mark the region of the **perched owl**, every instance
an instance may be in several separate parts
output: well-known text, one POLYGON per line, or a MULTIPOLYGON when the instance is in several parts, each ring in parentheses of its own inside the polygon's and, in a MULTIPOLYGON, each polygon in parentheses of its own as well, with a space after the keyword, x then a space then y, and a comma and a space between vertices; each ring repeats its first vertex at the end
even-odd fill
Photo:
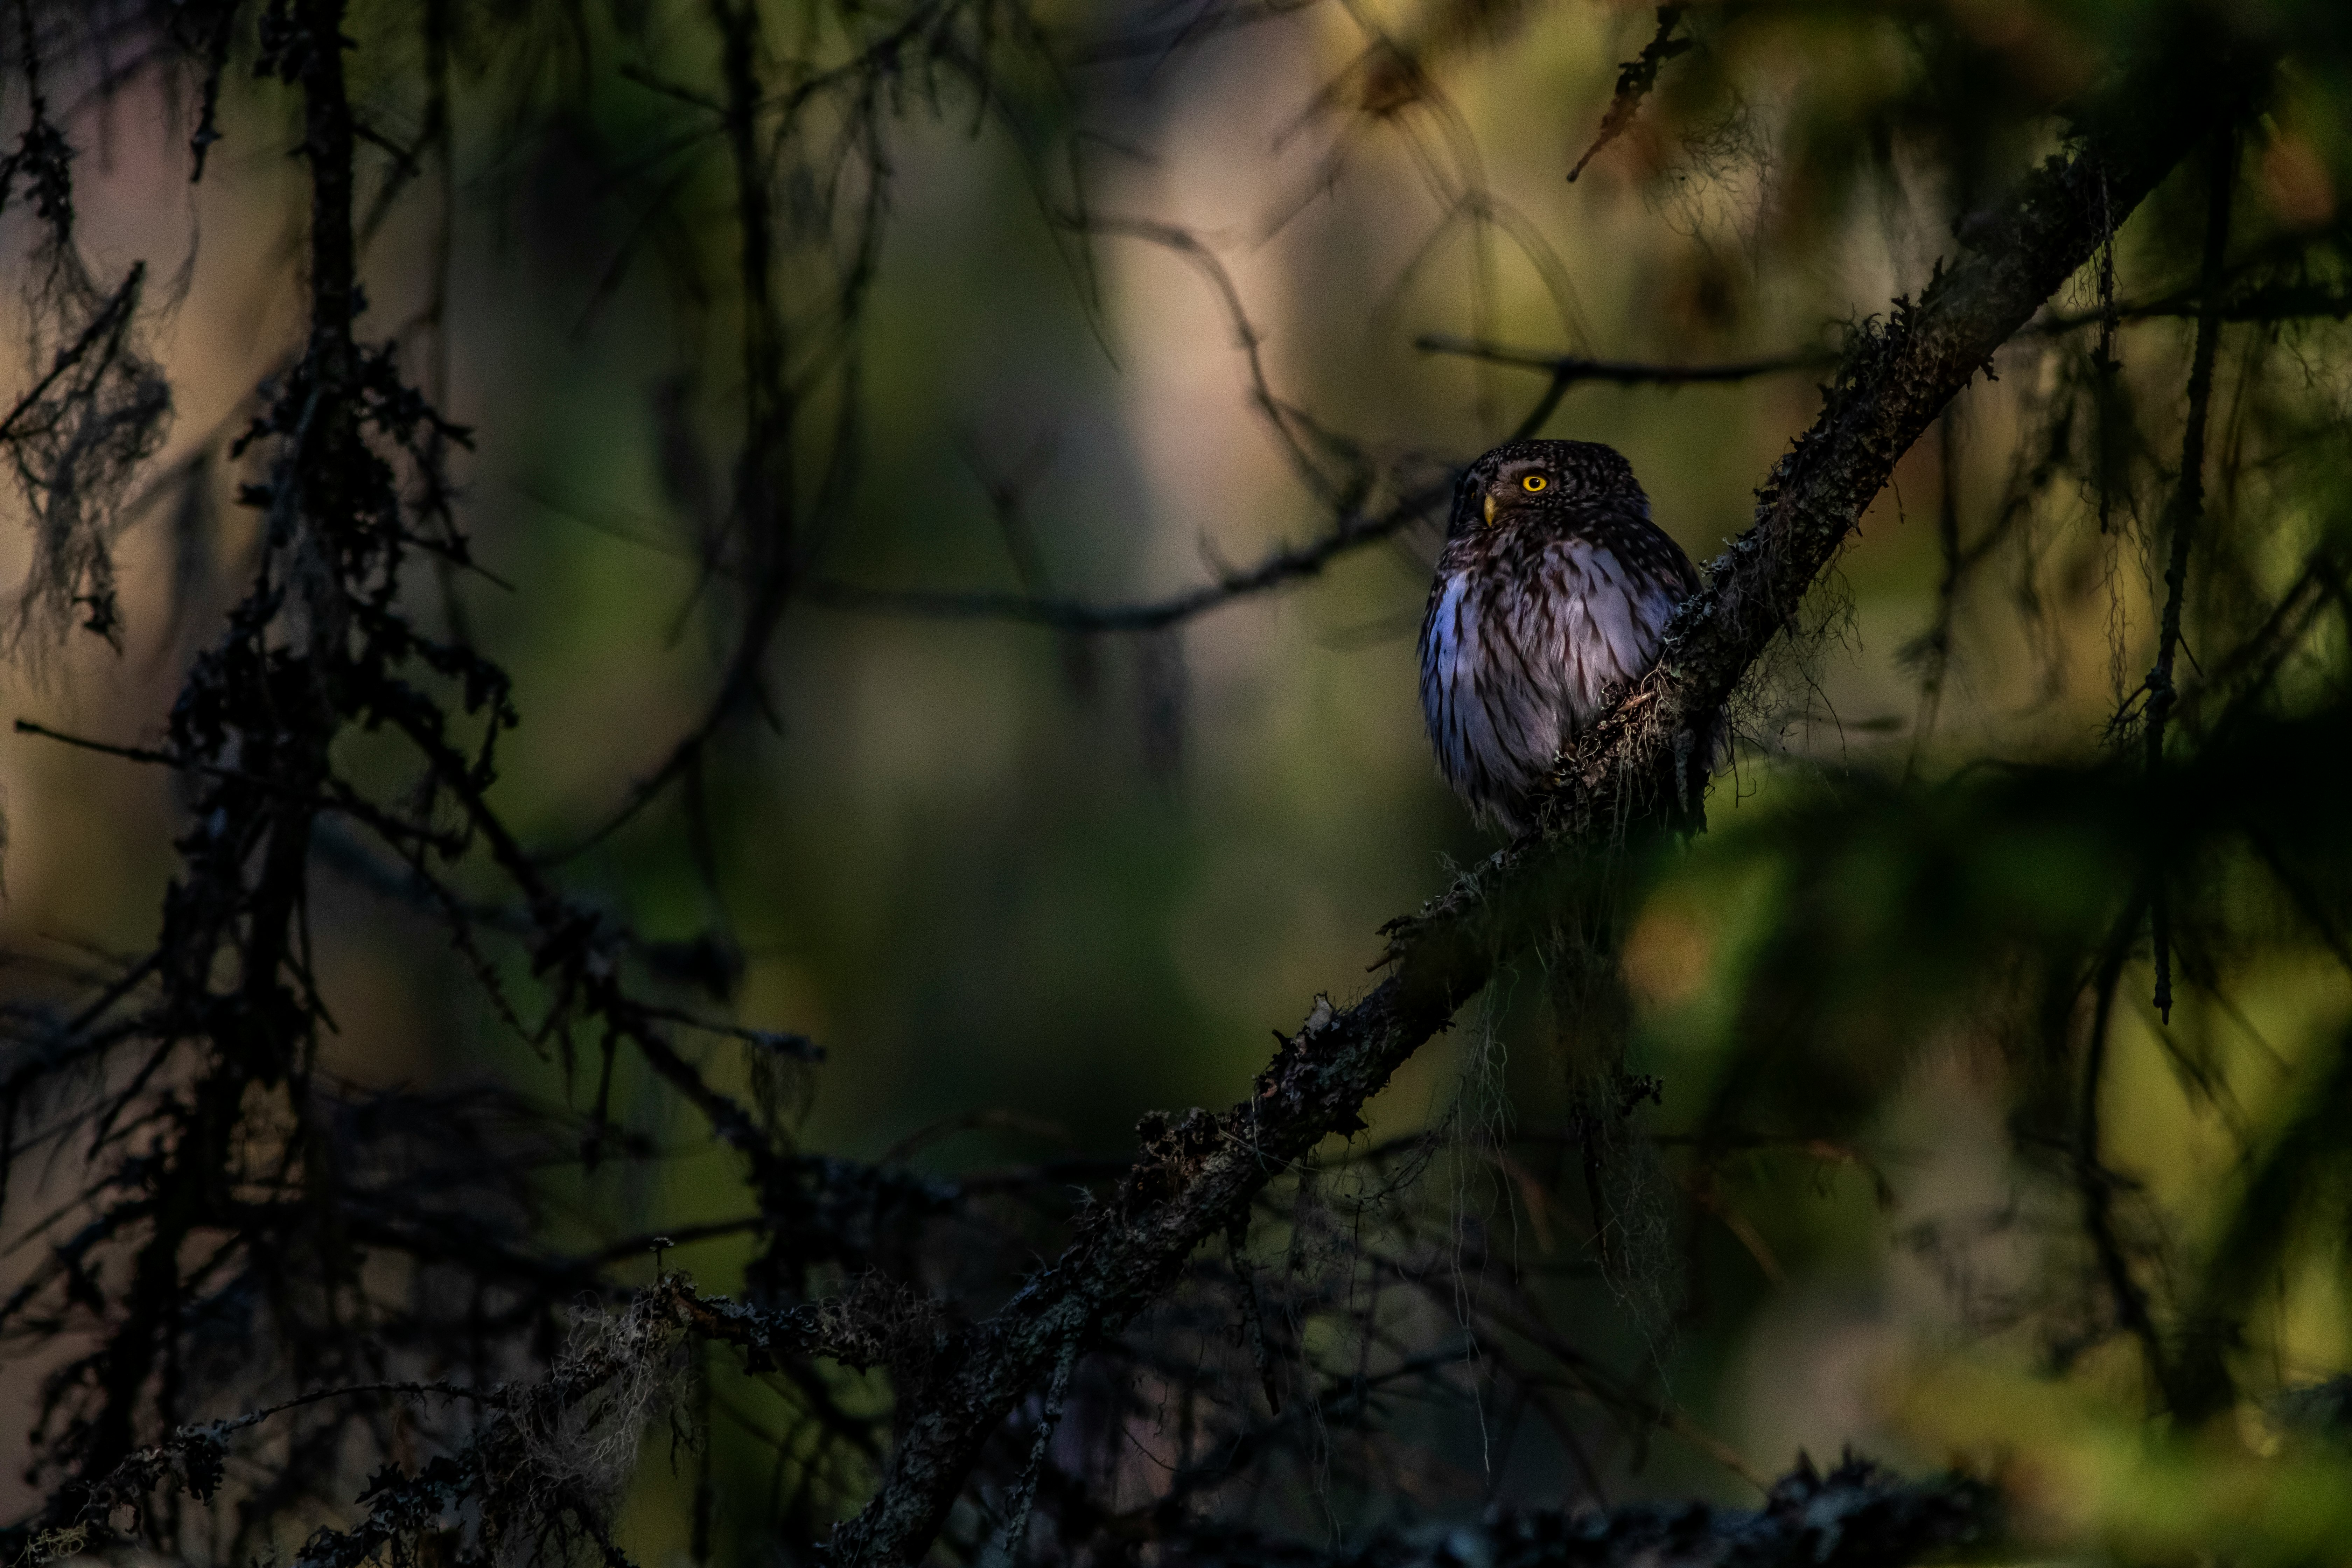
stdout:
MULTIPOLYGON (((1685 551, 1651 521, 1649 502, 1624 458, 1605 444, 1530 439, 1494 448, 1470 466, 1459 484, 1419 639, 1420 689, 1427 727, 1445 779, 1478 816, 1516 834, 1527 826, 1528 792, 1551 768, 1558 754, 1602 713, 1612 696, 1652 667, 1675 609, 1700 585, 1685 551)), ((1715 742, 1708 735, 1696 748, 1701 780, 1715 742)))

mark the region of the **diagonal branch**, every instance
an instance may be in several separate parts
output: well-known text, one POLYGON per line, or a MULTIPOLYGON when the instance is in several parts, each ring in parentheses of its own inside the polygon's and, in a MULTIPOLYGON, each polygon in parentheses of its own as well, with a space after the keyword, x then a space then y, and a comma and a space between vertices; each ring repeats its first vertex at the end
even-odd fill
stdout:
POLYGON ((2191 147, 2245 110, 2267 79, 2269 60, 2208 37, 2178 37, 2137 61, 2073 117, 2069 153, 2033 171, 1914 304, 1898 300, 1888 321, 1856 336, 1815 423, 1770 474, 1750 530, 1709 568, 1706 588, 1683 609, 1662 665, 1579 745, 1564 768, 1543 829, 1494 857, 1416 915, 1391 924, 1390 974, 1353 1006, 1318 1013, 1278 1050, 1243 1101, 1223 1112, 1146 1119, 1144 1151, 1112 1195, 1090 1211, 1072 1244, 991 1317, 955 1331, 936 1362, 941 1374, 908 1392, 877 1496, 835 1533, 830 1552, 836 1568, 888 1568, 922 1560, 983 1446, 1075 1343, 1081 1349, 1117 1331, 1170 1286, 1196 1246, 1220 1232, 1262 1186, 1328 1136, 1360 1126, 1359 1108, 1486 983, 1501 952, 1542 919, 1563 874, 1673 813, 1689 762, 1687 737, 1707 726, 1843 545, 1905 450, 2191 147))
POLYGON ((1566 176, 1573 184, 1594 157, 1629 129, 1643 101, 1654 88, 1663 65, 1695 47, 1695 39, 1674 37, 1686 7, 1676 3, 1658 6, 1656 33, 1635 58, 1622 64, 1615 89, 1594 141, 1566 176))

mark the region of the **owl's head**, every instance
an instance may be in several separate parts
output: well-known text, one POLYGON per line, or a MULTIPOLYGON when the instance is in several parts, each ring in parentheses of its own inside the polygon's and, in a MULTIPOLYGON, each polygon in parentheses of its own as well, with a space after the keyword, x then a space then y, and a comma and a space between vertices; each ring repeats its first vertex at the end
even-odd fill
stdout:
POLYGON ((1625 458, 1607 445, 1583 441, 1545 439, 1511 442, 1485 453, 1465 471, 1456 490, 1448 532, 1454 537, 1574 510, 1600 510, 1649 519, 1649 502, 1625 458))

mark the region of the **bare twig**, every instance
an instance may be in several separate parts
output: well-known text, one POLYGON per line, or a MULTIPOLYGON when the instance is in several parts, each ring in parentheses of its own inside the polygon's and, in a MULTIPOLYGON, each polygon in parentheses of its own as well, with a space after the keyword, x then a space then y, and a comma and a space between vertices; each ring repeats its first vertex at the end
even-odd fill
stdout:
POLYGON ((1614 92, 1594 141, 1568 174, 1567 180, 1572 184, 1598 153, 1620 137, 1630 127, 1643 100, 1649 95, 1664 63, 1696 47, 1694 39, 1674 37, 1686 7, 1679 4, 1665 4, 1657 7, 1655 34, 1634 59, 1622 64, 1614 92))
POLYGON ((1243 599, 1286 588, 1318 575, 1334 558, 1392 537, 1437 513, 1452 492, 1450 484, 1422 489, 1375 512, 1344 516, 1332 531, 1304 544, 1278 548, 1251 566, 1163 599, 1109 605, 1014 594, 886 589, 829 580, 811 583, 804 595, 814 604, 840 611, 951 619, 1010 620, 1081 633, 1144 632, 1163 629, 1243 599))
MULTIPOLYGON (((2233 128, 2219 131, 2209 177, 2210 189, 2203 258, 2204 302, 2199 317, 2189 385, 2189 405, 2178 483, 2168 514, 2169 542, 2157 659, 2142 687, 2147 695, 2144 741, 2147 769, 2153 773, 2163 768, 2165 732, 2178 697, 2173 670, 2180 639, 2189 553, 2204 508, 2204 470, 2208 414, 2220 334, 2220 284, 2226 254, 2236 179, 2237 144, 2233 128)), ((2164 868, 2159 862, 2150 871, 2149 914, 2155 975, 2154 1003, 2161 1020, 2168 1023, 2172 1002, 2170 895, 2164 868)))
POLYGON ((1816 348, 1741 361, 1691 364, 1606 360, 1495 343, 1447 334, 1430 333, 1416 338, 1414 346, 1423 352, 1465 357, 1489 363, 1547 372, 1562 389, 1586 381, 1625 386, 1731 384, 1772 374, 1827 367, 1839 363, 1840 353, 1832 348, 1816 348))

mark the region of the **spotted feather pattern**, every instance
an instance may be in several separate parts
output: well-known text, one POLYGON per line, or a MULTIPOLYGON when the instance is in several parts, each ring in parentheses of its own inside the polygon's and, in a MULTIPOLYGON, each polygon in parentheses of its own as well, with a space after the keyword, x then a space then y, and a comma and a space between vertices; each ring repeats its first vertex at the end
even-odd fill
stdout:
POLYGON ((1650 521, 1648 502, 1622 458, 1607 447, 1578 442, 1531 440, 1496 448, 1474 464, 1462 481, 1420 636, 1421 694, 1427 725, 1444 777, 1477 816, 1514 833, 1526 826, 1528 794, 1569 744, 1654 662, 1674 610, 1699 586, 1696 573, 1679 545, 1650 521))

